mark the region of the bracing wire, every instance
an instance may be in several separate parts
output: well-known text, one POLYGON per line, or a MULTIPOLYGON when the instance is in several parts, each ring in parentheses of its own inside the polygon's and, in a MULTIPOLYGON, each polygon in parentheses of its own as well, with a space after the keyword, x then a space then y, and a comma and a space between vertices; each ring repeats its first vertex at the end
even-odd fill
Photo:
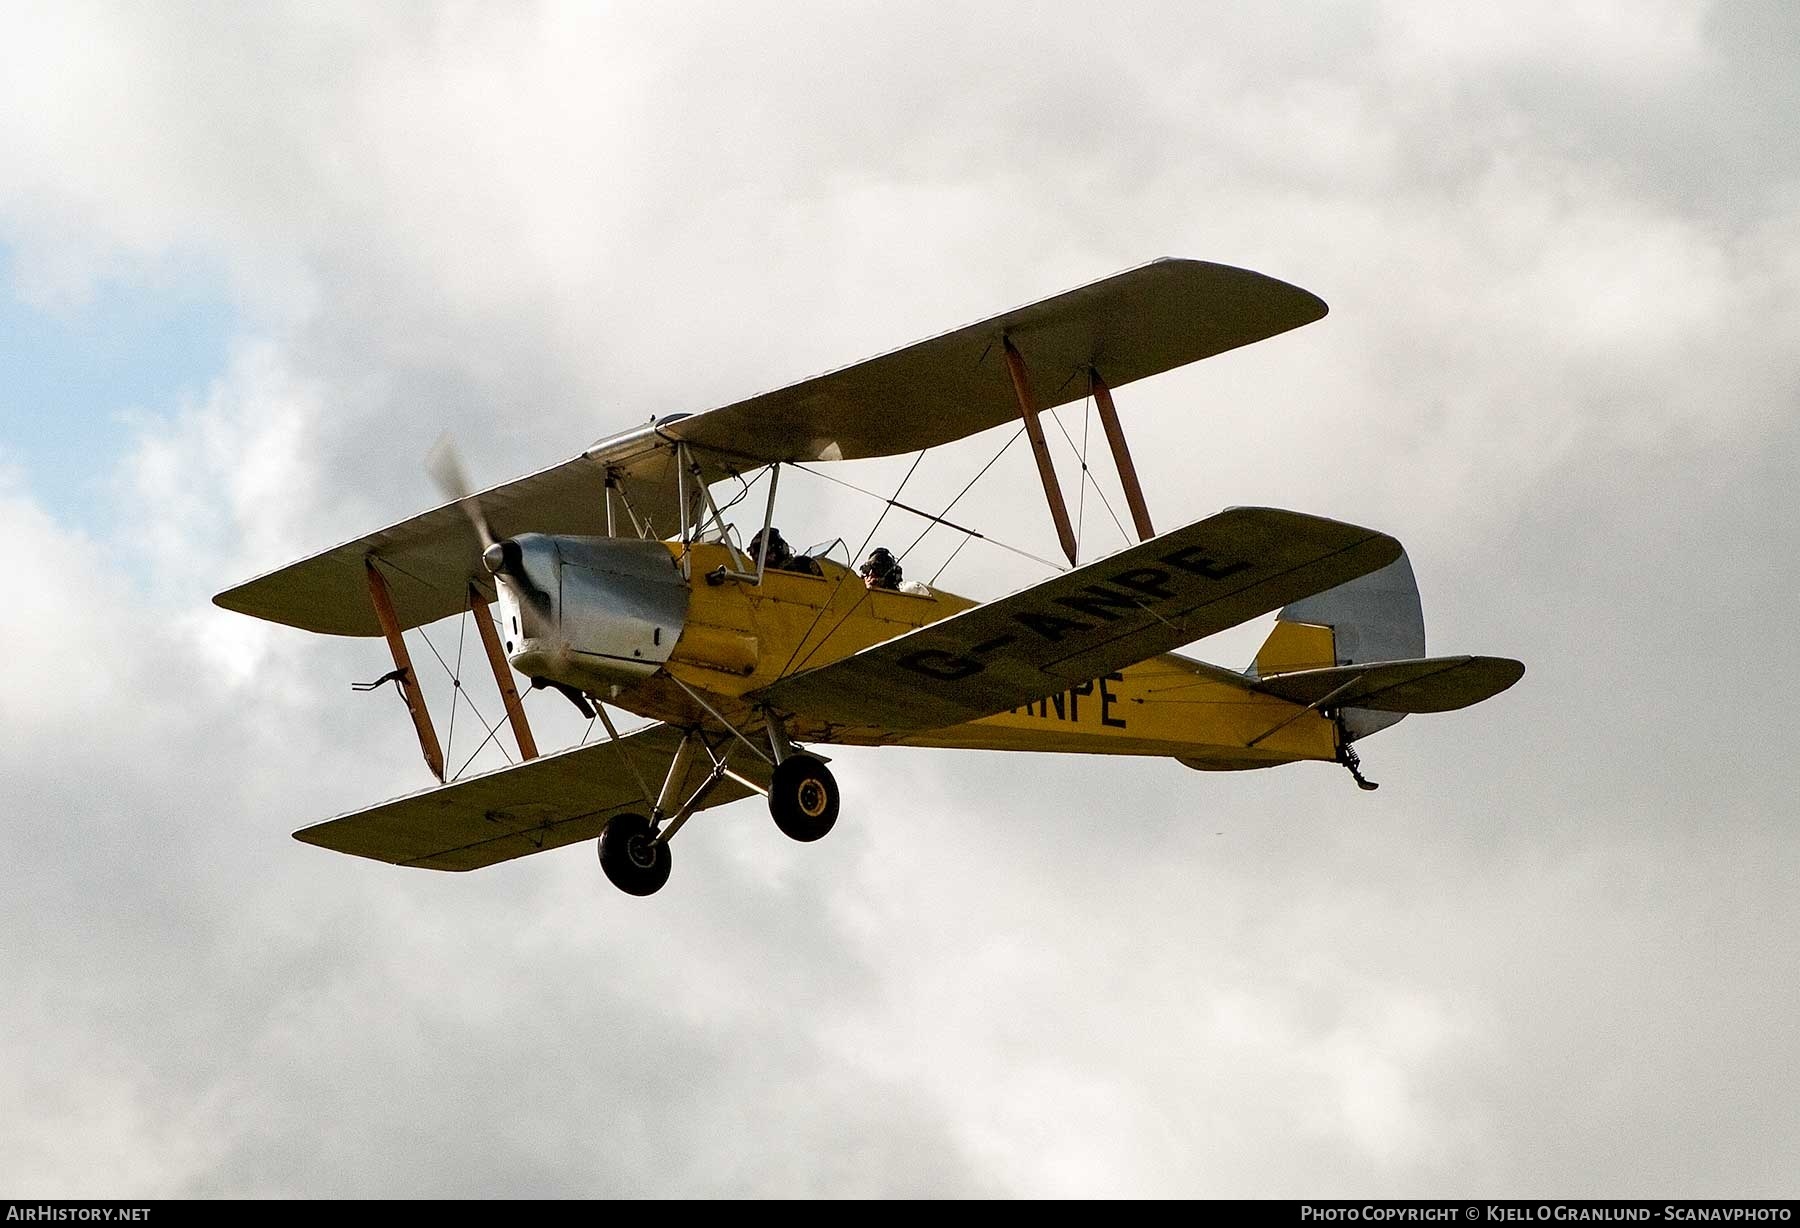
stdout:
MULTIPOLYGON (((422 626, 415 629, 434 657, 452 680, 454 693, 462 693, 460 678, 451 668, 422 626)), ((475 754, 479 754, 489 741, 495 740, 499 725, 489 723, 473 700, 464 694, 464 701, 468 703, 474 715, 487 731, 487 736, 477 748, 475 754)), ((503 742, 494 741, 510 766, 515 761, 506 749, 503 742)), ((472 755, 451 779, 457 779, 473 760, 472 755)), ((454 712, 454 697, 453 693, 453 716, 454 712)))
MULTIPOLYGON (((1080 467, 1085 479, 1089 470, 1087 458, 1092 411, 1091 395, 1084 400, 1083 419, 1083 436, 1080 455, 1080 467)), ((1079 558, 1083 531, 1085 511, 1085 493, 1089 482, 1085 481, 1078 488, 1078 512, 1075 532, 1077 557, 1079 558)))
POLYGON ((1076 454, 1085 482, 1092 484, 1098 497, 1127 545, 1132 544, 1132 538, 1124 529, 1122 524, 1098 483, 1092 475, 1086 460, 1085 449, 1078 451, 1072 439, 1056 413, 1053 411, 1048 414, 1055 423, 1071 450, 1076 454))
POLYGON ((454 731, 459 699, 463 693, 460 677, 460 672, 463 661, 469 610, 465 610, 459 621, 459 638, 455 671, 452 677, 452 703, 444 750, 445 756, 449 755, 454 743, 454 731))
MULTIPOLYGON (((867 548, 890 509, 898 505, 897 500, 919 465, 927 449, 921 449, 897 487, 892 498, 883 500, 884 507, 865 537, 862 544, 851 558, 852 567, 867 548)), ((802 667, 812 656, 843 624, 855 611, 867 597, 866 589, 839 619, 799 662, 802 667)), ((795 667, 795 658, 831 605, 829 599, 815 615, 806 632, 796 644, 781 672, 783 676, 795 667)), ((835 599, 842 586, 847 580, 847 572, 845 577, 840 577, 831 594, 831 599, 835 599)))
POLYGON ((853 564, 868 547, 889 511, 898 505, 897 500, 922 460, 926 450, 922 448, 914 459, 906 474, 902 479, 891 498, 884 501, 885 505, 865 537, 857 552, 852 558, 853 564))
MULTIPOLYGON (((1016 440, 1026 431, 1022 424, 1000 448, 946 505, 939 515, 899 557, 901 561, 915 549, 938 523, 949 523, 942 520, 969 491, 1001 458, 1016 440)), ((994 540, 957 526, 951 525, 970 537, 981 536, 986 540, 994 540)), ((1004 545, 996 541, 995 545, 1004 545)))

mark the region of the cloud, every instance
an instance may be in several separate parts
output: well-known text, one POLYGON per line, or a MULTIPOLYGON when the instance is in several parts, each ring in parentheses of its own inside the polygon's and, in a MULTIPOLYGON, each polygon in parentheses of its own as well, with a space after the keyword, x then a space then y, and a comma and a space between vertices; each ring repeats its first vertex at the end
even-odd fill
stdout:
MULTIPOLYGON (((1791 768, 1776 752, 1792 670, 1779 648, 1793 534, 1794 157, 1745 140, 1793 82, 1768 61, 1758 12, 1574 4, 1490 17, 1413 6, 1328 6, 1304 26, 1222 6, 1142 6, 1102 24, 1077 11, 1003 5, 975 20, 925 7, 442 11, 25 9, 0 54, 0 218, 20 291, 47 307, 194 266, 214 269, 240 311, 241 335, 205 396, 138 416, 114 529, 83 536, 12 485, 0 489, 0 531, 17 561, 0 684, 8 986, 0 1143, 10 1187, 34 1194, 1149 1194, 1770 1193, 1795 1144, 1782 1022, 1793 1015, 1791 768), (1412 720, 1366 745, 1374 796, 1322 764, 1225 778, 1155 763, 892 751, 843 754, 847 818, 820 846, 789 846, 751 804, 703 815, 677 841, 675 880, 648 902, 611 893, 584 847, 460 877, 334 859, 287 839, 290 828, 424 783, 397 704, 344 686, 387 668, 379 645, 312 639, 213 610, 213 590, 431 502, 417 458, 450 426, 482 481, 557 459, 632 420, 731 400, 1168 252, 1239 262, 1320 290, 1334 314, 1304 331, 1120 392, 1159 525, 1235 503, 1280 503, 1390 527, 1413 552, 1434 649, 1520 655, 1531 669, 1515 692, 1467 714, 1412 720)), ((1052 553, 1029 460, 1015 447, 966 509, 1002 541, 1052 553)), ((875 509, 832 486, 784 481, 788 538, 864 536, 875 509)), ((1003 432, 949 451, 908 490, 941 505, 999 448, 1003 432)), ((1014 556, 971 547, 944 583, 989 596, 1038 574, 1014 556)), ((575 737, 576 723, 537 696, 533 718, 575 737)), ((905 460, 849 475, 891 491, 905 460)), ((1089 491, 1090 548, 1112 540, 1089 491)), ((931 569, 955 544, 940 532, 919 556, 931 569)))

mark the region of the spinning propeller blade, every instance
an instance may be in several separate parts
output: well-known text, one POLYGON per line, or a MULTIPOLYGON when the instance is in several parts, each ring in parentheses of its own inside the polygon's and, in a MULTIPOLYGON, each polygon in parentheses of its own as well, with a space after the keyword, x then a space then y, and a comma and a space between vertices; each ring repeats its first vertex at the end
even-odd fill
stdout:
POLYGON ((469 519, 485 551, 497 544, 485 516, 468 483, 452 437, 447 430, 432 448, 426 459, 426 468, 446 498, 458 502, 469 519))
POLYGON ((538 588, 524 569, 520 547, 513 541, 496 539, 478 499, 470 487, 452 436, 447 430, 432 448, 426 459, 427 470, 445 497, 458 503, 467 517, 481 544, 483 564, 490 574, 508 579, 528 607, 547 623, 550 616, 549 596, 538 588))

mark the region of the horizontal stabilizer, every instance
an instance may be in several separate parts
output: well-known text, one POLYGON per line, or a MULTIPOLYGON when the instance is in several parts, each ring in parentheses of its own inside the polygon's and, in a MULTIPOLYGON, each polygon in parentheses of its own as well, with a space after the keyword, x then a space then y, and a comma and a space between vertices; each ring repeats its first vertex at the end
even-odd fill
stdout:
POLYGON ((1376 569, 1400 556, 1396 540, 1372 530, 1292 511, 1236 507, 1000 599, 977 606, 827 665, 777 681, 755 696, 807 724, 819 722, 886 735, 946 727, 1005 711, 1163 653, 1376 569))
MULTIPOLYGON (((611 816, 627 811, 649 813, 638 778, 658 789, 681 740, 681 730, 657 724, 624 737, 617 746, 608 741, 593 743, 417 793, 294 832, 301 842, 393 864, 462 872, 597 837, 611 816), (622 752, 636 768, 636 776, 621 761, 622 752)), ((706 808, 750 796, 751 791, 727 777, 706 797, 706 808)), ((691 793, 711 770, 705 755, 696 755, 681 796, 691 793)), ((759 760, 748 760, 737 768, 749 779, 765 781, 766 766, 759 760)))
POLYGON ((1251 681, 1251 689, 1299 704, 1361 709, 1400 713, 1428 713, 1452 711, 1478 703, 1511 687, 1524 674, 1524 664, 1512 659, 1474 656, 1455 656, 1305 670, 1270 676, 1251 681))

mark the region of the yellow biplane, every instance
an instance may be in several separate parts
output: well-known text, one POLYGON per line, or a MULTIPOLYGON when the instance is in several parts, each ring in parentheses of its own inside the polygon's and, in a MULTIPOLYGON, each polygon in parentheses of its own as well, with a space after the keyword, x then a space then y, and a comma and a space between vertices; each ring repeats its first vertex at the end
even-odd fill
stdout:
POLYGON ((671 839, 697 811, 760 793, 782 833, 805 842, 823 837, 838 819, 839 793, 826 759, 806 745, 896 745, 1171 757, 1196 770, 1245 770, 1304 760, 1339 762, 1367 789, 1352 743, 1411 714, 1459 709, 1505 690, 1524 673, 1520 662, 1493 657, 1426 657, 1419 593, 1401 544, 1381 532, 1293 511, 1241 507, 1156 535, 1112 399, 1112 388, 1296 328, 1327 313, 1313 294, 1252 271, 1188 260, 1161 260, 810 380, 703 413, 669 416, 600 441, 567 462, 474 494, 450 451, 434 455, 445 505, 242 584, 215 598, 221 607, 323 634, 385 637, 428 767, 444 783, 444 758, 401 633, 450 616, 473 613, 520 752, 520 762, 301 829, 300 841, 397 865, 464 871, 591 839, 608 879, 628 893, 648 896, 668 880, 671 839), (854 556, 792 557, 772 527, 782 468, 913 453, 1010 423, 1027 434, 1069 569, 1003 599, 982 603, 920 586, 889 587, 886 564, 858 573, 854 556), (1103 424, 1139 543, 1078 567, 1075 537, 1038 416, 1089 396, 1103 424), (605 727, 606 739, 539 756, 513 677, 560 692, 605 727), (1275 610, 1275 628, 1244 673, 1174 654, 1175 648, 1275 610), (761 529, 746 541, 721 511, 712 488, 728 480, 741 492, 766 481, 761 529), (621 736, 608 705, 655 722, 621 736))

